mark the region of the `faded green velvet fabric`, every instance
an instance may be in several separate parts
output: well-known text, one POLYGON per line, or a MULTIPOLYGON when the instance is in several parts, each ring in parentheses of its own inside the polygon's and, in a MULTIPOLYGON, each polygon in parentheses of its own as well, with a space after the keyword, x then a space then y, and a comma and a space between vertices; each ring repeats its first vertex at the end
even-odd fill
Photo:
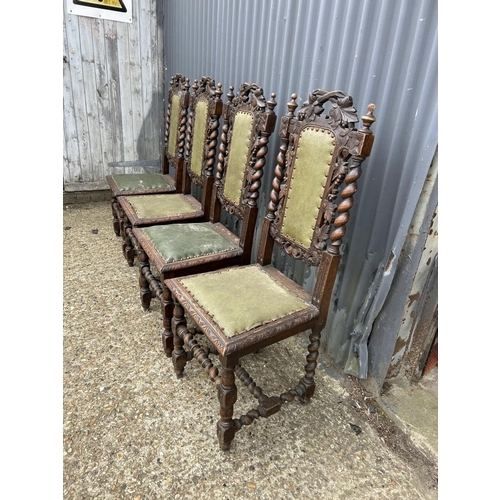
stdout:
POLYGON ((194 213, 196 211, 192 204, 188 202, 182 194, 161 194, 157 195, 131 196, 127 198, 127 199, 134 209, 138 218, 142 219, 173 215, 194 213))
POLYGON ((329 131, 312 127, 306 127, 300 134, 285 212, 285 216, 282 228, 282 234, 307 248, 311 245, 314 229, 326 182, 335 146, 335 136, 329 131))
POLYGON ((197 102, 193 135, 193 142, 191 154, 191 170, 200 176, 202 172, 202 166, 204 154, 204 146, 205 132, 207 123, 208 111, 208 103, 201 100, 197 102))
POLYGON ((311 305, 290 292, 277 282, 258 265, 242 267, 230 268, 219 271, 181 279, 180 281, 189 291, 201 307, 208 312, 223 331, 226 337, 230 337, 306 308, 311 305))
POLYGON ((178 94, 174 94, 172 98, 171 110, 170 119, 169 134, 168 143, 168 152, 171 156, 175 157, 176 153, 177 135, 179 119, 180 103, 180 98, 178 94))
POLYGON ((185 223, 181 224, 174 224, 163 226, 153 226, 144 228, 143 231, 150 240, 165 262, 170 263, 194 257, 199 256, 237 249, 239 247, 226 239, 215 230, 210 223, 185 223))
POLYGON ((163 175, 159 174, 145 174, 116 174, 112 176, 120 190, 125 191, 162 188, 174 187, 167 181, 163 175))
POLYGON ((224 195, 235 204, 239 204, 243 185, 244 176, 250 144, 250 139, 253 126, 253 115, 243 112, 238 112, 235 117, 234 125, 228 160, 226 177, 224 189, 224 195))

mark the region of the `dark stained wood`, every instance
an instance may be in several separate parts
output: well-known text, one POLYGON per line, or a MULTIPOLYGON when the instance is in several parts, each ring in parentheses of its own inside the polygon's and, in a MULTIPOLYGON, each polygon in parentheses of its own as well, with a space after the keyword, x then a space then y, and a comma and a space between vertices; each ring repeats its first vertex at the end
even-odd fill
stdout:
MULTIPOLYGON (((218 92, 217 110, 222 116, 222 131, 215 177, 213 188, 210 198, 210 205, 208 221, 211 228, 236 245, 234 250, 204 255, 172 262, 166 262, 141 227, 132 227, 127 233, 135 253, 139 256, 141 300, 143 310, 149 310, 151 298, 158 298, 162 304, 163 326, 163 344, 166 355, 173 357, 176 373, 180 376, 186 359, 181 351, 184 350, 182 341, 174 341, 172 326, 174 311, 173 303, 170 291, 164 284, 166 279, 215 270, 230 266, 249 264, 257 216, 257 202, 268 150, 267 145, 275 126, 276 118, 274 111, 276 105, 275 94, 271 94, 271 99, 266 101, 262 87, 254 83, 243 83, 235 96, 231 86, 227 102, 220 106, 220 86, 218 92), (251 131, 239 203, 229 199, 224 195, 224 186, 228 171, 228 162, 236 116, 239 112, 249 114, 253 116, 253 126, 251 131), (241 228, 238 234, 234 234, 219 221, 222 210, 241 220, 241 228), (159 280, 151 270, 151 265, 158 271, 159 280)), ((215 158, 214 149, 216 137, 213 126, 208 128, 207 139, 206 178, 214 169, 215 158)), ((192 126, 187 128, 187 148, 190 149, 190 137, 192 126)), ((192 96, 196 96, 199 90, 195 88, 192 96)), ((186 169, 189 175, 189 163, 186 169)))
MULTIPOLYGON (((370 154, 374 138, 370 128, 374 121, 374 105, 369 105, 367 114, 362 117, 364 127, 358 131, 354 126, 358 119, 351 97, 342 91, 329 91, 318 89, 312 92, 297 112, 297 97, 294 93, 288 105, 288 113, 281 119, 279 132, 281 140, 268 206, 268 213, 263 222, 255 267, 259 268, 291 294, 306 302, 304 308, 234 335, 227 337, 213 315, 194 298, 178 277, 167 278, 165 284, 175 305, 174 344, 182 358, 173 362, 176 374, 181 377, 188 361, 195 359, 200 362, 218 390, 220 410, 217 432, 220 450, 228 450, 236 431, 262 417, 267 418, 281 409, 283 403, 289 403, 296 398, 306 405, 315 393, 315 373, 320 345, 321 332, 326 323, 331 297, 341 258, 340 248, 352 208, 363 161, 370 154), (320 185, 323 192, 310 238, 292 237, 283 229, 293 179, 297 169, 308 169, 303 179, 312 176, 316 164, 307 164, 302 156, 300 165, 296 160, 302 132, 314 134, 315 145, 324 140, 324 151, 334 144, 324 183, 320 185), (242 357, 303 331, 310 331, 303 376, 296 386, 276 396, 266 395, 241 364, 242 357), (292 258, 303 260, 308 266, 318 266, 313 292, 309 293, 272 266, 273 248, 280 245, 292 258), (246 386, 259 403, 256 408, 237 418, 233 418, 234 407, 237 400, 236 377, 246 386), (203 333, 211 346, 211 350, 202 350, 194 338, 197 332, 203 333), (220 376, 209 359, 211 352, 217 353, 222 367, 220 376), (195 324, 195 329, 188 329, 184 316, 187 312, 195 324), (180 351, 181 346, 188 349, 185 357, 180 351)), ((225 127, 228 114, 224 114, 219 159, 219 165, 223 166, 228 131, 225 127)), ((227 207, 230 202, 219 195, 219 202, 212 203, 211 220, 219 220, 219 205, 227 207)), ((247 306, 258 308, 259 289, 249 282, 253 302, 247 306)), ((301 184, 293 185, 294 197, 300 197, 301 184)), ((217 190, 222 183, 222 169, 216 175, 217 190)), ((230 90, 228 106, 237 99, 230 90)), ((243 268, 237 268, 232 273, 243 272, 243 268)), ((302 193, 309 193, 304 183, 302 193)), ((227 289, 231 290, 231 281, 227 281, 227 289)))
POLYGON ((221 381, 218 385, 218 395, 220 406, 220 418, 217 424, 217 434, 221 450, 229 450, 231 442, 234 438, 236 431, 236 427, 232 418, 234 405, 237 399, 237 389, 235 383, 234 364, 228 364, 225 359, 220 359, 223 364, 221 371, 221 381))
MULTIPOLYGON (((118 201, 121 196, 130 196, 146 194, 158 194, 172 192, 180 192, 182 185, 184 162, 184 136, 186 124, 186 118, 188 102, 189 80, 179 73, 171 78, 167 99, 168 101, 168 107, 165 120, 165 137, 163 153, 162 170, 163 177, 175 188, 156 188, 137 190, 132 190, 122 191, 114 180, 112 175, 105 176, 111 191, 111 207, 112 211, 114 232, 118 237, 123 232, 123 211, 120 206, 118 201), (181 116, 178 129, 174 130, 170 130, 172 96, 178 95, 180 100, 180 112, 181 116), (176 148, 176 154, 174 157, 168 153, 168 140, 171 133, 178 134, 176 148), (169 174, 170 166, 175 173, 175 179, 169 174)), ((124 250, 125 255, 128 252, 124 250)))
POLYGON ((210 77, 203 77, 199 80, 195 80, 190 93, 188 93, 188 85, 185 86, 189 107, 182 111, 178 131, 177 155, 184 155, 178 158, 178 162, 182 162, 182 169, 176 169, 183 174, 182 179, 177 179, 181 186, 182 193, 178 193, 193 207, 193 211, 172 215, 164 214, 156 217, 140 218, 133 207, 133 198, 122 196, 118 198, 119 207, 122 213, 122 220, 123 252, 129 265, 133 267, 135 254, 133 239, 132 228, 185 222, 205 221, 209 219, 210 203, 214 177, 213 173, 219 126, 219 119, 222 112, 221 84, 215 85, 214 79, 210 77), (207 123, 203 130, 203 136, 201 140, 203 145, 202 171, 200 176, 191 169, 191 154, 193 135, 193 125, 196 119, 196 107, 199 101, 207 102, 207 123), (202 187, 202 200, 201 205, 196 198, 190 194, 192 184, 202 187))

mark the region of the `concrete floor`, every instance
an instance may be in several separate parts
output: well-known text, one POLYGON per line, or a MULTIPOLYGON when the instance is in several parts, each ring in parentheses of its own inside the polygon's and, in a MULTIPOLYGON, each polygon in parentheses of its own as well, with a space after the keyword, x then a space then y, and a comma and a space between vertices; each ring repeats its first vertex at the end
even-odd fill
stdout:
POLYGON ((437 461, 438 455, 438 368, 436 365, 417 385, 411 385, 402 381, 396 382, 378 398, 385 413, 405 434, 409 435, 414 443, 437 461))
MULTIPOLYGON (((214 387, 196 362, 188 364, 183 380, 176 379, 169 359, 164 356, 161 344, 162 325, 159 304, 154 300, 150 312, 143 312, 139 300, 137 267, 129 267, 122 255, 120 240, 114 235, 109 201, 70 206, 64 212, 64 304, 63 315, 64 337, 64 455, 63 486, 65 499, 245 499, 249 498, 272 499, 437 499, 437 368, 434 384, 415 388, 393 387, 373 410, 377 420, 397 423, 385 434, 365 416, 364 401, 348 391, 341 375, 333 375, 326 355, 320 355, 315 397, 307 407, 294 402, 268 419, 260 419, 237 433, 230 452, 220 452, 214 428, 218 418, 218 402, 214 387), (426 418, 411 421, 417 412, 408 405, 415 402, 426 418), (396 446, 395 435, 400 435, 406 446, 396 446)), ((293 386, 302 374, 307 336, 299 335, 244 359, 250 374, 267 373, 257 381, 271 395, 293 386)), ((244 387, 236 404, 236 414, 245 413, 256 405, 244 387)))

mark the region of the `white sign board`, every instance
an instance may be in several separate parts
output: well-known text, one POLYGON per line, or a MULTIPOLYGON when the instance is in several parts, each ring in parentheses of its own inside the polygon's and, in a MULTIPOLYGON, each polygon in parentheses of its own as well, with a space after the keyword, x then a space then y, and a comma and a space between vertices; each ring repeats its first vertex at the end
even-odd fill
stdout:
POLYGON ((132 21, 132 0, 66 0, 67 4, 67 10, 69 14, 84 16, 131 23, 132 21))

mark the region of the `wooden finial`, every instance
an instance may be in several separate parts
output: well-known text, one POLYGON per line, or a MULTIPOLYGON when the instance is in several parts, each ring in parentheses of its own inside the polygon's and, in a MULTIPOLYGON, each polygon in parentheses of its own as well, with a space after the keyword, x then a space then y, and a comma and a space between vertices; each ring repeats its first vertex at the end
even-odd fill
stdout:
POLYGON ((296 93, 292 93, 291 98, 292 99, 291 101, 287 103, 288 110, 290 115, 293 115, 295 110, 298 106, 297 102, 296 104, 297 95, 296 93))
POLYGON ((277 104, 275 99, 276 95, 277 94, 273 92, 271 95, 271 99, 267 101, 268 110, 273 111, 275 107, 277 104))
POLYGON ((223 92, 222 91, 222 85, 223 84, 219 83, 217 85, 217 90, 215 92, 217 99, 218 100, 220 100, 221 97, 223 92))
POLYGON ((376 119, 373 115, 373 111, 374 111, 376 107, 375 104, 372 103, 368 105, 368 112, 367 114, 362 116, 363 125, 364 125, 363 129, 360 131, 366 134, 370 134, 374 133, 370 130, 371 125, 376 121, 376 119))

